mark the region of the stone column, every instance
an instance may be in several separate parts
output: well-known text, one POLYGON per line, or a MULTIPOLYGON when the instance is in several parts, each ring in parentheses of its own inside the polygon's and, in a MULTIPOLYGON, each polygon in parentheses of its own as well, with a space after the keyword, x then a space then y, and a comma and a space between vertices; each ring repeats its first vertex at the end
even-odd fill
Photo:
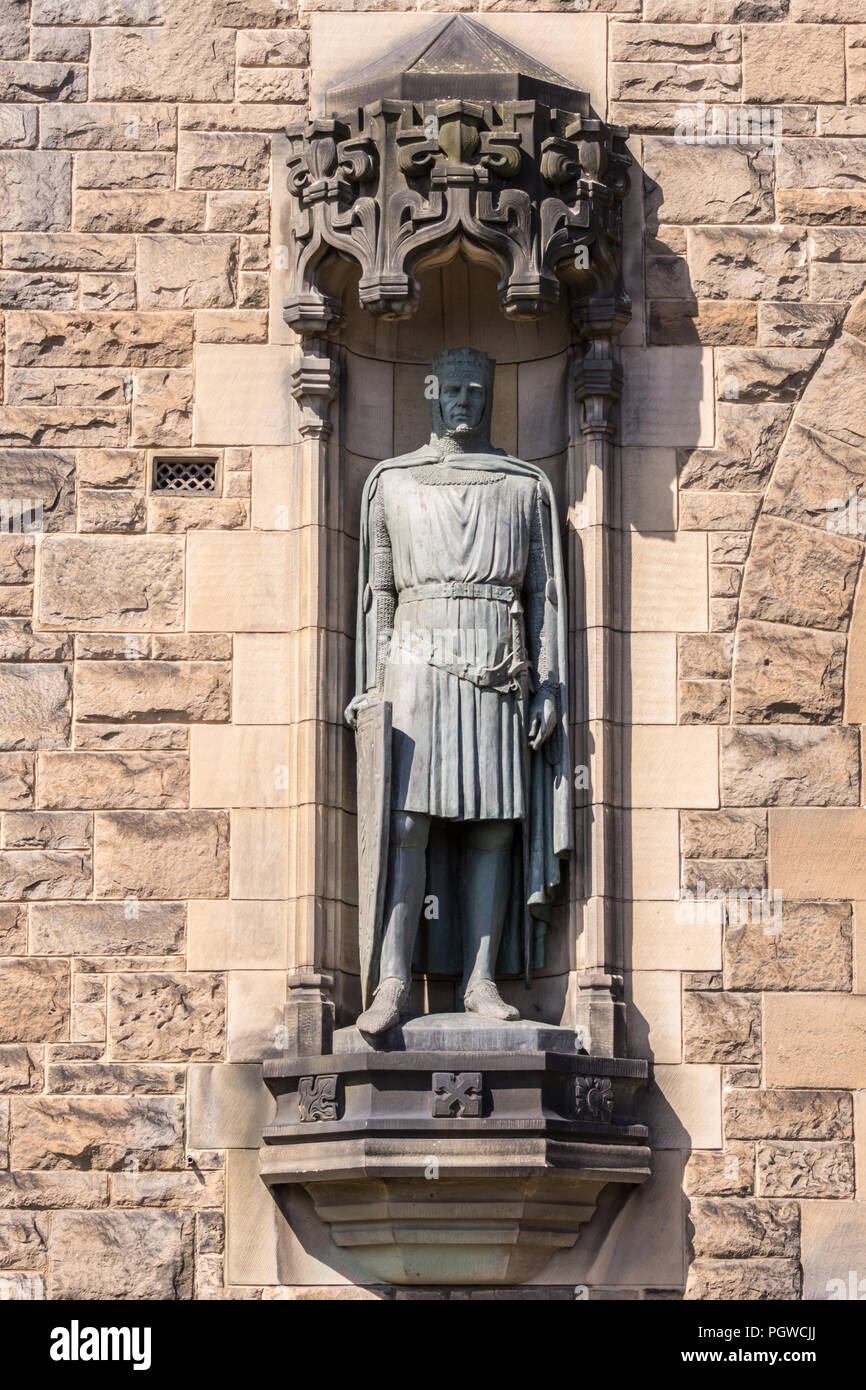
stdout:
POLYGON ((621 392, 622 370, 617 359, 616 340, 629 318, 627 306, 619 299, 577 300, 573 309, 582 344, 574 364, 568 473, 569 527, 567 550, 570 594, 570 635, 574 667, 571 681, 576 815, 577 879, 573 896, 586 901, 582 943, 578 942, 578 1024, 589 1030, 589 1045, 593 1055, 623 1055, 625 1050, 625 1010, 622 1001, 622 953, 617 910, 615 828, 617 727, 615 723, 616 665, 614 618, 615 573, 614 526, 616 514, 614 411, 621 392))
POLYGON ((295 514, 290 521, 296 551, 292 566, 297 592, 289 597, 301 643, 308 648, 307 680, 299 679, 294 767, 289 770, 292 845, 290 853, 288 979, 286 1016, 287 1050, 296 1055, 315 1055, 330 1051, 334 1023, 333 976, 322 969, 337 958, 340 896, 335 880, 334 847, 340 844, 338 828, 339 785, 335 806, 333 768, 341 769, 336 781, 341 784, 345 758, 340 756, 345 740, 339 723, 342 685, 338 670, 340 659, 334 597, 352 577, 344 573, 344 548, 339 515, 339 442, 333 424, 339 377, 333 345, 320 338, 306 339, 292 378, 292 393, 298 408, 298 439, 293 448, 290 494, 295 514))

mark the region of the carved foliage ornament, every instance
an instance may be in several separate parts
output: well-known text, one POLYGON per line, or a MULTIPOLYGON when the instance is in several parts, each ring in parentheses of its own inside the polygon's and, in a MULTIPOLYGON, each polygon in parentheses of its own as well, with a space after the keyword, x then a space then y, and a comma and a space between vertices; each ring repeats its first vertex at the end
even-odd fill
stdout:
POLYGON ((290 243, 292 289, 285 306, 285 318, 299 333, 321 333, 339 314, 339 307, 318 280, 330 254, 340 254, 360 266, 360 302, 372 313, 394 319, 412 314, 418 299, 417 271, 456 243, 498 267, 500 303, 508 318, 535 318, 558 300, 560 278, 581 294, 615 294, 620 279, 621 202, 628 188, 626 130, 533 99, 490 103, 461 100, 381 100, 340 116, 290 127, 289 188, 294 198, 290 243))

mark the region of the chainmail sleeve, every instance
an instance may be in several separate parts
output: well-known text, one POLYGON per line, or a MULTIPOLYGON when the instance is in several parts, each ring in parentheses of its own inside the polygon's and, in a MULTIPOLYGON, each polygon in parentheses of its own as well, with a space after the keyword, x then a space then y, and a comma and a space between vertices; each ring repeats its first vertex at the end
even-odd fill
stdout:
POLYGON ((529 554, 524 582, 524 601, 528 650, 536 687, 553 691, 557 683, 556 669, 556 616, 555 609, 556 591, 552 547, 550 509, 541 487, 536 486, 530 531, 529 554))
POLYGON ((375 688, 381 691, 392 638, 396 601, 391 542, 387 527, 381 486, 372 501, 370 581, 375 618, 376 647, 375 688))

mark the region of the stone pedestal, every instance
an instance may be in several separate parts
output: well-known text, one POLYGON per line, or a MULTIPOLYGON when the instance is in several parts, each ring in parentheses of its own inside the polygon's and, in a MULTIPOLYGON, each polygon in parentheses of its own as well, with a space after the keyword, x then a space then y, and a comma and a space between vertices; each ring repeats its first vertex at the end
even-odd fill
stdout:
POLYGON ((274 1121, 264 1129, 260 1168, 266 1184, 303 1184, 337 1245, 351 1251, 375 1280, 395 1284, 517 1284, 535 1276, 555 1252, 573 1245, 606 1183, 641 1184, 650 1172, 646 1128, 633 1120, 635 1091, 647 1080, 646 1062, 589 1056, 579 1051, 579 1036, 571 1030, 525 1022, 503 1023, 463 1013, 411 1019, 383 1039, 367 1040, 353 1028, 336 1032, 333 1055, 265 1061, 263 1074, 278 1103, 274 1121))

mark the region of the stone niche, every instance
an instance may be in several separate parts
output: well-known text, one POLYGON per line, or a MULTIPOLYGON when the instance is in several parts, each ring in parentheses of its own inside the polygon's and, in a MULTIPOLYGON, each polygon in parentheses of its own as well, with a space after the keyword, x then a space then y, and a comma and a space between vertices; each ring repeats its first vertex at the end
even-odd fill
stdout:
MULTIPOLYGON (((415 29, 395 50, 323 86, 318 116, 287 132, 288 191, 276 239, 289 248, 284 320, 303 342, 291 384, 298 409, 297 469, 302 470, 317 533, 321 628, 353 633, 360 491, 374 464, 417 447, 430 431, 425 384, 432 355, 448 347, 478 347, 497 360, 492 442, 546 471, 563 518, 569 609, 570 729, 574 764, 592 771, 575 785, 575 852, 553 916, 545 965, 531 980, 501 980, 502 996, 518 1006, 523 1021, 508 1025, 457 1011, 456 981, 431 975, 415 981, 414 1016, 387 1036, 372 1040, 352 1026, 360 1004, 353 816, 319 828, 315 855, 322 906, 299 920, 289 980, 285 1055, 265 1061, 264 1076, 277 1108, 264 1129, 260 1170, 290 1228, 292 1241, 339 1282, 492 1285, 538 1280, 554 1255, 553 1283, 581 1278, 573 1264, 561 1265, 584 1224, 610 1229, 651 1174, 647 1129, 635 1119, 635 1095, 647 1078, 647 1062, 624 1058, 624 1017, 612 832, 615 755, 611 717, 612 463, 621 375, 616 341, 630 314, 622 283, 622 200, 628 188, 627 132, 593 116, 590 94, 476 21, 455 15, 415 29)), ((351 735, 345 732, 339 776, 354 764, 351 735)), ((292 1283, 298 1264, 287 1254, 276 1277, 292 1283)), ((325 750, 319 769, 324 784, 334 774, 325 750)))

